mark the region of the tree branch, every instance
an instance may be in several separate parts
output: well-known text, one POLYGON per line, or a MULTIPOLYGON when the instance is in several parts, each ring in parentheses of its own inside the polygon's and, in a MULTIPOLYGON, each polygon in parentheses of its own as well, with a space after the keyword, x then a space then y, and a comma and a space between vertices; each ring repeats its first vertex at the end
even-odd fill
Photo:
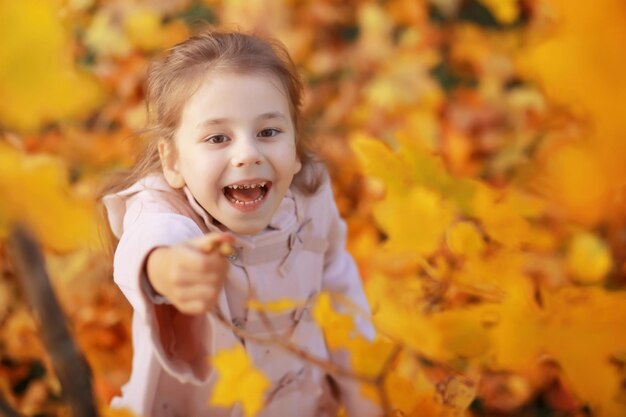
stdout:
POLYGON ((46 270, 44 258, 38 245, 30 233, 24 228, 18 226, 12 230, 9 238, 11 251, 14 259, 18 278, 29 303, 38 320, 43 342, 51 358, 56 373, 60 381, 65 399, 68 401, 74 417, 97 417, 97 413, 92 392, 91 371, 85 359, 75 344, 68 330, 65 317, 55 295, 46 270))

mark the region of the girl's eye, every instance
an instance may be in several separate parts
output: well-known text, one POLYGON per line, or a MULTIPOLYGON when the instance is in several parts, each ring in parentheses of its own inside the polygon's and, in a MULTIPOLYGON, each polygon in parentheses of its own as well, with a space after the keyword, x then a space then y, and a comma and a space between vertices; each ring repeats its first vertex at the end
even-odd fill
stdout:
POLYGON ((206 139, 206 143, 207 142, 214 144, 220 144, 225 142, 228 141, 228 137, 224 135, 215 135, 206 139))
POLYGON ((280 133, 280 130, 273 128, 268 128, 260 131, 258 134, 259 137, 271 137, 275 136, 280 133))

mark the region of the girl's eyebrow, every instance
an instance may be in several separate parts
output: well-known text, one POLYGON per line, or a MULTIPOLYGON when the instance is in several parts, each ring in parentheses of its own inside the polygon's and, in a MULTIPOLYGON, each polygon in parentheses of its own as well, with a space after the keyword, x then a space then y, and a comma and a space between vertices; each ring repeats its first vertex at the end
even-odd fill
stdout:
POLYGON ((273 119, 282 119, 287 120, 287 117, 281 112, 276 111, 278 112, 270 112, 262 114, 261 115, 256 118, 260 120, 273 119))
MULTIPOLYGON (((228 124, 233 119, 227 118, 216 118, 212 119, 207 119, 199 123, 198 127, 214 126, 228 124)), ((282 119, 286 121, 289 119, 281 112, 277 111, 273 112, 264 113, 256 117, 256 120, 261 120, 282 119)))
POLYGON ((212 119, 207 119, 198 123, 197 127, 203 127, 210 126, 227 124, 230 120, 231 119, 225 118, 216 118, 212 119))

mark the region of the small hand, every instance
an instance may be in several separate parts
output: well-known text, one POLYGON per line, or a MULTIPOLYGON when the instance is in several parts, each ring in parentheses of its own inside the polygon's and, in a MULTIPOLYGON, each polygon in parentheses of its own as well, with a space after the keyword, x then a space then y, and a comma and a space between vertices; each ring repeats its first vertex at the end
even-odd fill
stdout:
POLYGON ((154 289, 159 293, 168 298, 173 305, 181 312, 187 314, 201 314, 212 310, 216 304, 228 272, 229 263, 225 257, 232 253, 233 236, 223 233, 212 233, 190 240, 178 245, 157 248, 148 255, 146 267, 148 278, 154 289))

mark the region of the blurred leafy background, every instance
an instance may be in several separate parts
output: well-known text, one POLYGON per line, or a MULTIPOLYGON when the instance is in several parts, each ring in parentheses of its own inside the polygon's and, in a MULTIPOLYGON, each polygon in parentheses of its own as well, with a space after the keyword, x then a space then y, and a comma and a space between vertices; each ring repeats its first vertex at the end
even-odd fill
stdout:
MULTIPOLYGON (((96 394, 103 408, 128 377, 130 368, 130 309, 111 281, 111 262, 104 245, 96 199, 98 189, 112 172, 130 166, 142 143, 138 134, 145 122, 143 83, 149 57, 208 25, 269 33, 286 43, 307 84, 305 109, 308 135, 316 139, 332 173, 339 208, 349 224, 349 248, 359 264, 377 326, 386 341, 403 347, 384 383, 396 416, 626 416, 626 263, 626 118, 622 101, 626 94, 626 3, 622 0, 598 0, 593 3, 541 0, 0 0, 0 396, 25 415, 67 415, 58 384, 19 289, 5 239, 13 221, 27 221, 43 244, 50 273, 77 340, 93 369, 96 394), (474 383, 471 393, 449 386, 452 373, 467 375, 474 383)), ((365 347, 354 366, 367 373, 381 368, 378 347, 365 347)))

